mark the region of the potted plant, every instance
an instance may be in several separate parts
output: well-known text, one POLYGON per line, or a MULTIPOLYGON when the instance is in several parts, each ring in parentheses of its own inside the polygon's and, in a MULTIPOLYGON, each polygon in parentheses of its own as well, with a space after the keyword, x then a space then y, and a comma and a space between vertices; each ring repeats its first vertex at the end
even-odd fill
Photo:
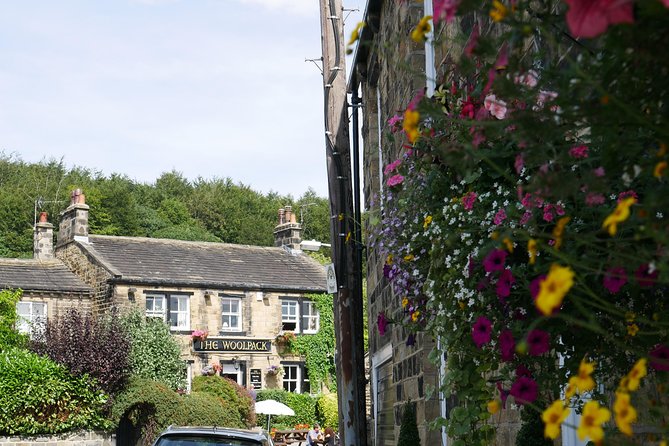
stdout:
POLYGON ((193 342, 198 341, 203 341, 207 339, 208 333, 206 330, 201 330, 197 329, 199 330, 195 330, 191 333, 191 337, 193 342))
POLYGON ((271 377, 282 376, 284 372, 283 367, 279 365, 280 366, 274 365, 270 365, 267 369, 266 374, 271 377))
POLYGON ((290 353, 294 351, 294 344, 296 337, 294 333, 289 331, 283 333, 276 336, 274 342, 280 354, 290 353))

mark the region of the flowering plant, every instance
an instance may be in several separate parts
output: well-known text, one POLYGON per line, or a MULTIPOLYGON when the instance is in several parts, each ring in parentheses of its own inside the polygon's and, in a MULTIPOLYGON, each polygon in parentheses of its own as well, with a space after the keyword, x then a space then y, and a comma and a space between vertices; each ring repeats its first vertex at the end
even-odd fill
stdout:
POLYGON ((510 3, 493 1, 489 23, 477 22, 476 13, 489 4, 482 2, 435 2, 434 23, 445 27, 454 16, 467 19, 453 33, 435 33, 463 43, 456 65, 448 67, 432 98, 419 93, 389 126, 391 141, 397 141, 397 155, 384 169, 383 212, 373 245, 385 260, 383 275, 392 282, 397 311, 377 317, 380 335, 389 321, 400 322, 408 329, 407 345, 413 344, 417 333, 426 331, 437 339, 448 360, 442 389, 458 396, 459 404, 445 421, 449 436, 467 445, 487 445, 493 438, 489 415, 513 404, 522 408, 524 420, 542 420, 546 437, 555 440, 570 411, 583 413, 576 434, 600 444, 605 434, 601 425, 611 419, 617 425, 606 437, 628 437, 635 433, 634 425, 650 425, 666 441, 669 430, 660 420, 668 416, 669 354, 669 263, 668 185, 669 101, 652 99, 669 97, 669 81, 659 72, 669 72, 669 59, 654 57, 664 46, 656 36, 669 26, 669 3, 658 1, 615 2, 572 0, 561 3, 522 0, 510 3), (582 44, 573 37, 600 37, 582 44), (554 28, 571 30, 555 38, 554 28), (652 406, 653 410, 636 411, 635 406, 652 406), (437 3, 451 5, 442 11, 437 3), (639 391, 643 382, 649 390, 639 391))
POLYGON ((191 333, 191 337, 193 341, 205 341, 208 336, 208 332, 205 330, 201 330, 197 329, 199 330, 195 330, 191 333))
POLYGON ((266 371, 267 375, 274 376, 281 376, 284 374, 284 370, 282 366, 278 365, 270 365, 267 369, 266 371))
POLYGON ((283 333, 276 336, 274 340, 275 345, 281 349, 280 351, 284 353, 288 353, 293 352, 295 345, 296 338, 295 334, 291 331, 287 331, 283 333))

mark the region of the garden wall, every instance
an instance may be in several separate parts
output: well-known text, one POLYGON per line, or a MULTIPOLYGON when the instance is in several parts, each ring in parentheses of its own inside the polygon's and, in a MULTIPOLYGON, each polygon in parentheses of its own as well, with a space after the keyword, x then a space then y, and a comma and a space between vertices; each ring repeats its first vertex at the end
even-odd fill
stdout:
POLYGON ((0 446, 116 446, 116 440, 115 435, 100 432, 84 431, 73 432, 57 435, 43 435, 32 437, 6 437, 0 436, 0 446))

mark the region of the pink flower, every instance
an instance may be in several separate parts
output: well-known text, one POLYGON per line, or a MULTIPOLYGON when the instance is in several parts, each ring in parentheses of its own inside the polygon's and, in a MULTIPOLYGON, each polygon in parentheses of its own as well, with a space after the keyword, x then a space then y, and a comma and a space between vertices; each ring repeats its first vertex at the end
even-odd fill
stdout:
POLYGON ((585 202, 587 206, 591 207, 603 204, 605 202, 605 198, 602 194, 596 193, 591 193, 588 193, 585 199, 585 202))
POLYGON ((618 196, 617 202, 619 203, 626 198, 631 197, 635 198, 638 202, 638 197, 637 193, 633 190, 629 190, 627 191, 621 192, 618 196))
POLYGON ((649 264, 641 264, 635 272, 635 277, 637 282, 640 287, 651 287, 656 283, 659 273, 660 272, 656 270, 651 272, 649 264))
POLYGON ((425 95, 425 94, 424 90, 419 91, 410 102, 407 107, 408 110, 415 110, 418 105, 425 95))
POLYGON ((574 158, 577 159, 583 159, 588 158, 588 147, 585 145, 581 145, 573 147, 569 150, 569 155, 574 158))
POLYGON ((509 296, 512 285, 514 284, 516 280, 512 273, 510 269, 505 269, 500 275, 496 285, 496 291, 497 295, 501 300, 509 296))
POLYGON ((378 314, 377 321, 377 325, 379 333, 382 337, 385 333, 387 328, 388 322, 383 311, 378 314))
POLYGON ((592 38, 602 33, 607 29, 609 25, 620 23, 633 23, 633 2, 630 0, 565 0, 569 7, 566 17, 567 23, 572 34, 576 37, 592 38))
POLYGON ((496 98, 495 94, 492 94, 485 97, 484 101, 484 105, 485 109, 489 111, 491 115, 501 120, 506 116, 507 111, 506 102, 503 101, 496 98))
POLYGON ((490 320, 483 316, 479 316, 476 321, 472 327, 472 337, 475 344, 480 348, 484 345, 490 342, 491 338, 492 325, 490 320))
POLYGON ((528 87, 533 88, 538 84, 538 73, 534 70, 529 70, 528 72, 521 75, 519 75, 514 78, 514 83, 524 85, 528 87))
POLYGON ((463 52, 467 57, 471 57, 478 43, 478 39, 480 34, 479 29, 479 25, 477 21, 474 26, 467 42, 463 51, 463 52))
POLYGON ((537 383, 531 378, 524 376, 520 376, 513 384, 509 392, 510 395, 514 396, 516 403, 522 405, 530 403, 536 400, 538 391, 537 383))
POLYGON ((669 371, 669 347, 661 344, 657 344, 649 353, 650 361, 650 366, 658 371, 669 371))
POLYGON ((494 217, 493 222, 496 225, 500 225, 507 217, 504 208, 500 208, 497 212, 494 217))
POLYGON ((544 104, 553 100, 558 97, 558 93, 553 91, 544 90, 540 90, 539 94, 537 98, 537 106, 534 108, 535 110, 543 108, 544 104))
POLYGON ((483 90, 483 94, 487 94, 490 89, 491 88, 498 71, 501 71, 506 69, 508 65, 508 43, 505 41, 498 53, 496 61, 494 65, 488 72, 488 80, 483 90))
POLYGON ((397 131, 401 128, 398 124, 402 122, 403 117, 398 114, 396 114, 389 119, 388 118, 387 123, 390 127, 392 133, 398 132, 397 131))
POLYGON ((527 342, 529 347, 528 353, 533 356, 538 356, 549 351, 550 334, 542 330, 536 329, 530 331, 527 338, 527 342))
POLYGON ((530 219, 532 215, 533 214, 529 211, 526 211, 521 218, 519 222, 520 225, 523 226, 527 224, 530 219))
POLYGON ((523 153, 518 153, 515 158, 514 165, 515 170, 518 175, 521 173, 524 167, 524 157, 523 153))
POLYGON ((402 161, 403 160, 399 159, 387 165, 384 169, 384 175, 388 175, 401 165, 402 161))
POLYGON ((500 334, 498 343, 500 351, 500 357, 503 362, 507 362, 513 360, 514 355, 515 351, 515 341, 512 334, 511 330, 505 329, 500 334))
POLYGON ((593 170, 593 174, 597 177, 601 177, 605 176, 605 171, 604 167, 601 166, 593 170))
POLYGON ((444 18, 448 23, 453 19, 457 11, 458 5, 459 7, 460 0, 433 0, 433 21, 435 25, 439 23, 444 18))
POLYGON ((397 174, 391 177, 387 180, 387 184, 390 188, 391 187, 399 185, 404 181, 404 177, 401 175, 397 174))
POLYGON ((482 131, 476 131, 473 136, 472 143, 472 144, 475 148, 479 148, 477 147, 484 142, 485 142, 486 138, 482 131))
POLYGON ((607 270, 605 275, 603 279, 603 284, 606 289, 612 294, 618 293, 623 286, 627 283, 627 275, 625 269, 622 267, 612 267, 607 270))
POLYGON ((505 262, 507 255, 507 251, 499 249, 493 249, 485 258, 483 261, 483 265, 486 272, 499 271, 504 270, 505 262))
POLYGON ((465 210, 470 211, 472 210, 477 197, 477 194, 474 192, 467 192, 462 198, 462 202, 465 210))

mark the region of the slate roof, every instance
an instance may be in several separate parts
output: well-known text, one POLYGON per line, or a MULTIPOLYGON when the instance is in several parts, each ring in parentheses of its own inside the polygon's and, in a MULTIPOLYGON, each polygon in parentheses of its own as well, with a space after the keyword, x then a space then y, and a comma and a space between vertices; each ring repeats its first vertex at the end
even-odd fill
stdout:
POLYGON ((0 289, 20 289, 31 292, 79 293, 92 294, 92 289, 83 282, 62 263, 56 260, 50 261, 42 261, 30 259, 0 259, 0 289))
POLYGON ((195 242, 148 238, 90 235, 88 243, 78 243, 109 271, 117 282, 151 285, 205 287, 277 291, 323 292, 327 289, 324 267, 314 260, 304 255, 295 255, 280 247, 265 247, 207 242, 195 242))

